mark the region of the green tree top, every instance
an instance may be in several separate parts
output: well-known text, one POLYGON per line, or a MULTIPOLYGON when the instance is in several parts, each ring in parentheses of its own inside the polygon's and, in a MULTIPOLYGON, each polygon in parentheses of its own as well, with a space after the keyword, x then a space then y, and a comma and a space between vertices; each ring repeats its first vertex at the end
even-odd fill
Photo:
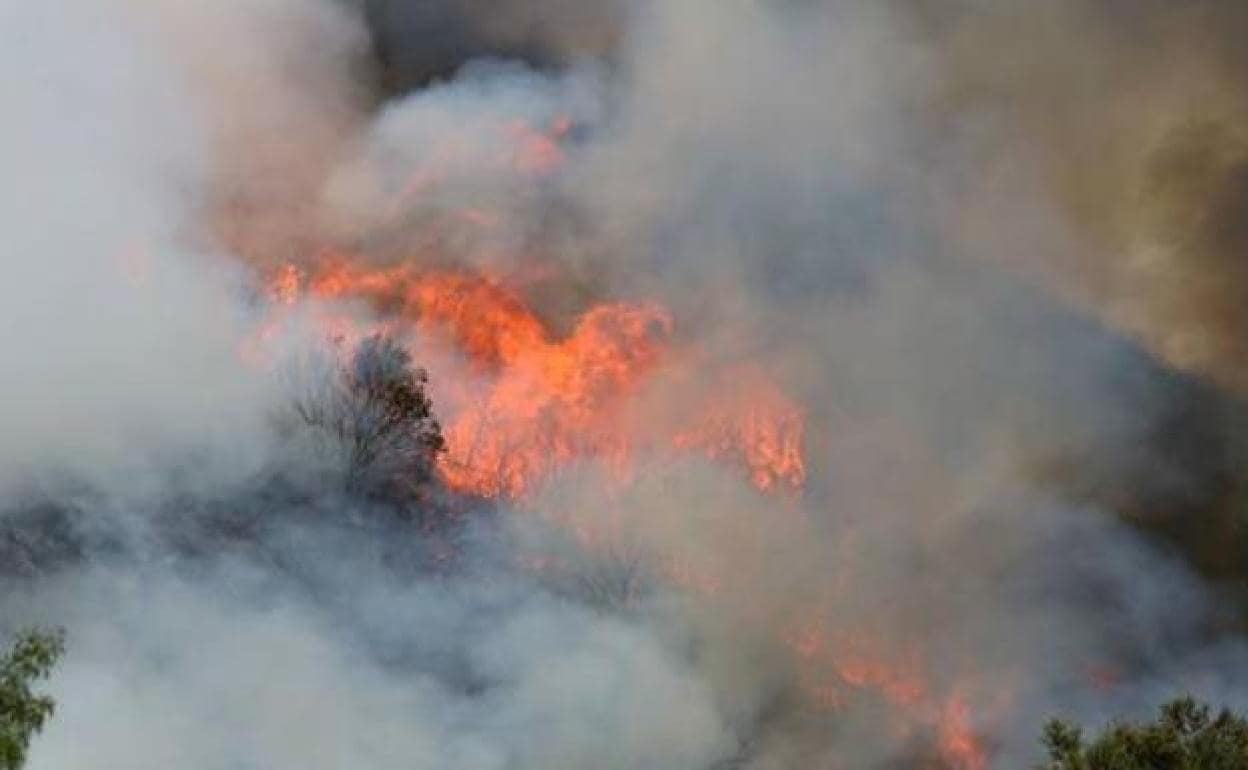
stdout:
POLYGON ((55 704, 51 697, 34 693, 32 685, 47 677, 64 649, 64 638, 62 632, 26 631, 18 636, 9 652, 0 661, 0 770, 18 770, 24 765, 31 738, 41 730, 54 711, 55 704))
POLYGON ((1086 742, 1079 726, 1063 720, 1052 720, 1045 727, 1043 739, 1050 759, 1036 770, 1248 770, 1248 720, 1224 708, 1215 715, 1209 707, 1189 697, 1182 697, 1163 705, 1156 721, 1139 723, 1117 722, 1111 724, 1091 742, 1086 742))

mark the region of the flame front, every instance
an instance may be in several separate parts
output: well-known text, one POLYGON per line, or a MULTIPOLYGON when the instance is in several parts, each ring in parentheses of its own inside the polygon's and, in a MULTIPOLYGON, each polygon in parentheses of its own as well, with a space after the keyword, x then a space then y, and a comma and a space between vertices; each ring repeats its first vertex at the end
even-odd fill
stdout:
POLYGON ((714 394, 682 418, 653 413, 640 420, 640 394, 658 375, 683 376, 685 354, 673 341, 674 319, 664 307, 652 301, 608 301, 593 305, 578 316, 567 335, 559 336, 524 301, 521 295, 498 279, 464 270, 420 270, 409 263, 386 269, 359 268, 342 256, 328 258, 302 281, 299 270, 288 265, 273 273, 269 295, 288 303, 301 289, 320 298, 363 299, 387 319, 388 326, 439 344, 466 362, 472 382, 440 382, 447 448, 439 466, 445 482, 455 490, 490 497, 524 498, 565 467, 580 461, 602 462, 622 482, 641 459, 694 453, 740 469, 759 490, 797 492, 805 481, 802 411, 776 385, 754 370, 732 371, 714 394))

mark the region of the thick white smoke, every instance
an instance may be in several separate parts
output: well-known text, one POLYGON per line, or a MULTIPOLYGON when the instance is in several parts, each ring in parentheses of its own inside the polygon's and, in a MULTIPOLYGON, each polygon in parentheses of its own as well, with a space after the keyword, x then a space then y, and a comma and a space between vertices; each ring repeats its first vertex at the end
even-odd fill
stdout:
POLYGON ((7 115, 3 128, 5 265, 0 342, 7 351, 0 428, 0 484, 7 493, 28 473, 56 467, 119 491, 142 492, 147 468, 201 449, 206 464, 244 469, 259 438, 256 407, 264 399, 263 386, 240 363, 235 351, 244 320, 238 300, 239 277, 198 234, 197 214, 211 166, 202 125, 192 116, 192 101, 160 52, 150 45, 122 7, 76 2, 64 4, 7 4, 1 12, 6 62, 1 87, 7 115))
POLYGON ((380 570, 334 575, 347 586, 366 577, 374 582, 308 602, 246 575, 244 566, 226 563, 223 574, 200 575, 189 581, 159 570, 139 573, 90 572, 37 595, 42 611, 71 626, 76 648, 56 680, 62 708, 34 755, 31 767, 209 767, 232 766, 334 768, 346 764, 369 769, 461 767, 466 768, 705 767, 731 754, 733 746, 708 689, 644 625, 608 618, 548 596, 513 575, 444 584, 397 586, 380 570), (336 601, 348 607, 339 616, 327 611, 336 601))

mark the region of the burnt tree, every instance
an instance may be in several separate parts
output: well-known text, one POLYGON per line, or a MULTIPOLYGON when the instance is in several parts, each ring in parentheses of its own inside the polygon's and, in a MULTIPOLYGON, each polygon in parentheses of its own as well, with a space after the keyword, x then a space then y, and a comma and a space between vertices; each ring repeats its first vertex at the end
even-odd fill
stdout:
POLYGON ((437 456, 445 450, 445 442, 427 393, 428 373, 413 366, 409 352, 394 338, 380 334, 363 339, 332 376, 327 386, 295 402, 295 411, 306 425, 330 437, 340 456, 347 492, 393 502, 420 501, 434 478, 437 456))

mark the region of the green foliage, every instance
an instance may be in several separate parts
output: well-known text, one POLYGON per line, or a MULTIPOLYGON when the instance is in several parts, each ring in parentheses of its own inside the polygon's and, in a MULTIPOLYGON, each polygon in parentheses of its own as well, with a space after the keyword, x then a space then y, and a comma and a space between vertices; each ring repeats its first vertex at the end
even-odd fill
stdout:
POLYGON ((26 631, 19 635, 9 652, 0 661, 0 770, 17 770, 23 766, 32 737, 40 731, 53 713, 56 704, 49 696, 36 694, 32 688, 35 683, 47 677, 65 648, 63 634, 59 632, 26 631))
POLYGON ((1036 770, 1248 770, 1248 720, 1225 709, 1214 715, 1208 706, 1199 703, 1190 697, 1183 697, 1163 705, 1156 721, 1141 723, 1114 722, 1090 743, 1085 741, 1080 728, 1068 722, 1054 719, 1046 725, 1042 741, 1048 750, 1049 761, 1036 770))

